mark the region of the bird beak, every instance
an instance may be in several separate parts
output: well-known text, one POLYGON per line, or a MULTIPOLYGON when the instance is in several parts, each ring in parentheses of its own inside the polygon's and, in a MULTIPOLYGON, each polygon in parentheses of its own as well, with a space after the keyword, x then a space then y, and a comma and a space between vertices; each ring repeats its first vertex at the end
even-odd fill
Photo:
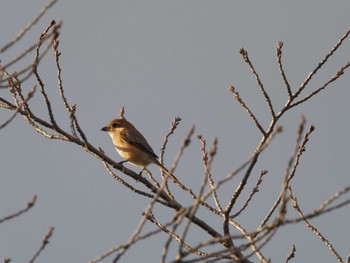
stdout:
POLYGON ((100 130, 103 131, 107 132, 108 131, 108 127, 106 127, 108 126, 104 127, 100 130))

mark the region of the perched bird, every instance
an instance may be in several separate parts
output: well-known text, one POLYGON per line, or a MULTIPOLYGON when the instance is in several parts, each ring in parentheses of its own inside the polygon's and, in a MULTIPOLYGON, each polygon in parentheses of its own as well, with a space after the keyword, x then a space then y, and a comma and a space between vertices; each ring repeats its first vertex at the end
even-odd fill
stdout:
POLYGON ((169 172, 159 161, 157 156, 143 135, 129 122, 124 118, 120 118, 111 121, 107 125, 100 130, 108 132, 113 142, 115 149, 124 160, 123 162, 129 162, 134 165, 142 168, 141 172, 150 164, 155 164, 168 176, 184 189, 189 190, 181 184, 176 177, 169 172))

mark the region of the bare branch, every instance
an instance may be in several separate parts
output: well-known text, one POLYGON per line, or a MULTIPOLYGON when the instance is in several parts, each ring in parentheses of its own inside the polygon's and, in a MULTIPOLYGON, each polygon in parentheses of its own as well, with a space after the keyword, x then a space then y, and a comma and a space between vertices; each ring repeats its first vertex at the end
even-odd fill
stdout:
POLYGON ((5 45, 3 46, 5 47, 0 48, 0 53, 2 53, 5 51, 20 40, 25 34, 26 33, 35 25, 46 12, 49 8, 53 6, 57 1, 58 0, 51 0, 47 5, 42 8, 40 12, 33 20, 28 23, 26 27, 21 30, 12 40, 12 41, 5 45))
POLYGON ((54 229, 54 227, 50 227, 44 237, 42 241, 41 247, 39 249, 29 261, 29 263, 33 263, 37 258, 40 254, 46 247, 49 243, 49 239, 50 239, 53 233, 54 229))
POLYGON ((123 105, 120 110, 119 118, 120 116, 120 118, 124 118, 124 116, 125 110, 123 105))
MULTIPOLYGON (((340 197, 350 191, 350 186, 346 186, 343 190, 339 191, 332 196, 321 204, 320 207, 311 212, 311 213, 304 215, 306 219, 311 219, 323 214, 328 213, 347 205, 350 204, 350 199, 348 199, 335 205, 331 206, 330 205, 340 197)), ((286 219, 284 223, 285 224, 292 224, 297 223, 301 221, 301 217, 296 219, 286 219)))
POLYGON ((343 66, 342 66, 336 74, 323 85, 319 88, 315 90, 305 97, 295 102, 290 105, 290 108, 294 107, 308 100, 312 97, 319 93, 321 91, 328 87, 329 85, 330 84, 336 80, 342 75, 343 75, 346 69, 350 66, 350 62, 348 62, 343 66))
POLYGON ((19 216, 28 211, 35 205, 37 198, 37 197, 35 194, 29 202, 28 202, 26 207, 14 213, 4 217, 0 218, 0 223, 3 223, 4 221, 8 221, 14 218, 19 216))
POLYGON ((44 84, 39 75, 37 65, 38 65, 39 55, 39 50, 41 46, 43 41, 47 36, 48 31, 57 23, 53 20, 50 23, 50 24, 42 34, 41 34, 38 46, 37 45, 36 52, 35 63, 33 67, 33 71, 35 76, 36 76, 36 79, 40 86, 42 95, 43 95, 48 111, 50 118, 51 124, 57 129, 58 126, 54 118, 53 112, 52 109, 51 104, 48 97, 46 93, 44 84))
POLYGON ((183 154, 185 148, 188 147, 191 141, 191 138, 194 132, 195 128, 194 124, 183 141, 178 152, 172 165, 169 171, 172 175, 178 164, 180 159, 183 154))
MULTIPOLYGON (((287 167, 287 171, 291 170, 290 171, 287 177, 287 173, 285 176, 283 184, 282 189, 277 199, 267 215, 265 217, 259 227, 261 228, 262 227, 266 225, 272 214, 280 203, 285 194, 290 182, 295 175, 297 167, 298 167, 300 160, 301 156, 305 150, 306 143, 308 142, 310 134, 314 131, 314 126, 311 126, 306 134, 305 134, 303 142, 299 145, 298 146, 298 151, 294 152, 295 156, 295 159, 294 164, 292 168, 287 167)), ((298 142, 300 135, 304 128, 303 128, 305 123, 302 117, 301 123, 298 130, 300 132, 297 141, 298 142)), ((281 206, 281 214, 284 218, 286 204, 284 202, 281 206)))
POLYGON ((279 67, 280 72, 283 80, 286 86, 289 97, 290 98, 292 98, 292 93, 291 88, 286 76, 285 72, 283 68, 282 59, 282 52, 283 42, 279 41, 277 47, 277 63, 279 67))
POLYGON ((136 240, 140 240, 138 238, 146 222, 148 213, 149 214, 152 213, 152 210, 160 195, 163 191, 166 185, 166 182, 164 182, 162 186, 158 189, 153 199, 149 205, 147 207, 146 211, 143 215, 141 220, 140 221, 138 226, 130 238, 128 242, 123 248, 119 254, 117 255, 113 261, 113 262, 117 262, 126 252, 130 246, 136 242, 136 240))
POLYGON ((204 166, 205 174, 206 176, 212 191, 212 196, 217 208, 221 214, 222 212, 223 214, 223 210, 217 196, 217 193, 215 188, 215 184, 213 180, 209 165, 208 158, 208 154, 206 150, 206 141, 199 135, 197 137, 201 143, 201 148, 202 158, 204 166))
POLYGON ((2 124, 0 125, 0 129, 1 129, 7 126, 15 117, 19 111, 23 106, 23 103, 27 103, 27 101, 29 101, 33 96, 36 90, 36 89, 34 86, 33 89, 30 90, 21 105, 19 105, 19 107, 15 110, 10 118, 2 124))
POLYGON ((331 50, 323 59, 312 72, 310 72, 306 79, 304 81, 301 85, 297 91, 293 96, 295 98, 303 91, 309 82, 312 78, 317 72, 327 61, 342 44, 345 39, 349 36, 350 32, 350 28, 349 28, 346 33, 342 36, 336 44, 331 50))
MULTIPOLYGON (((107 257, 118 251, 126 248, 126 246, 130 246, 130 245, 129 241, 128 243, 122 245, 118 245, 108 250, 100 255, 89 261, 89 263, 96 263, 101 261, 107 257)), ((133 241, 133 245, 134 244, 139 241, 144 240, 163 231, 162 229, 156 229, 158 230, 150 231, 144 235, 140 235, 133 241)), ((142 213, 142 215, 147 217, 148 220, 153 221, 148 218, 153 214, 151 213, 147 214, 147 215, 144 213, 142 213)), ((164 225, 165 228, 174 223, 173 221, 170 222, 164 225)), ((176 220, 176 218, 173 219, 176 220)))
POLYGON ((266 100, 270 110, 270 112, 273 118, 275 119, 276 115, 270 98, 265 89, 260 79, 259 75, 256 71, 250 60, 248 56, 248 52, 244 49, 242 47, 239 51, 245 61, 249 66, 252 71, 252 72, 255 77, 259 87, 263 94, 266 100))
POLYGON ((231 217, 230 215, 230 219, 232 219, 236 217, 241 214, 248 205, 252 199, 255 193, 257 193, 259 190, 259 186, 261 185, 263 176, 269 172, 266 170, 264 170, 260 172, 260 175, 252 191, 249 196, 245 202, 239 210, 239 211, 234 214, 231 217))
POLYGON ((337 259, 338 262, 342 263, 343 261, 339 254, 338 253, 334 248, 330 242, 313 226, 312 226, 304 216, 298 204, 297 199, 293 194, 291 187, 289 186, 288 188, 290 197, 292 201, 293 206, 303 220, 307 226, 316 236, 320 238, 320 239, 332 253, 337 259))
POLYGON ((231 85, 229 89, 233 94, 236 99, 240 104, 248 113, 250 117, 251 117, 255 124, 263 135, 266 136, 266 134, 265 130, 264 130, 259 122, 256 117, 244 102, 241 98, 239 94, 235 89, 234 86, 231 85))
POLYGON ((291 259, 295 257, 296 248, 297 247, 293 244, 292 248, 289 254, 286 259, 285 263, 288 263, 291 259))

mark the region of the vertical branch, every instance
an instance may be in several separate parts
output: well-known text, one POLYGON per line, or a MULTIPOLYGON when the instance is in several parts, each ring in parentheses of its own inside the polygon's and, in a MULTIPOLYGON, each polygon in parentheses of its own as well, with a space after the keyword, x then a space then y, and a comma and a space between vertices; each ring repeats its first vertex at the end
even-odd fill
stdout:
POLYGON ((166 146, 170 137, 174 132, 174 131, 180 123, 181 119, 180 117, 175 117, 171 124, 171 127, 165 138, 165 139, 161 147, 161 152, 159 158, 160 162, 162 163, 164 153, 165 153, 166 146))
POLYGON ((289 254, 286 259, 285 263, 288 263, 291 259, 295 257, 296 248, 297 247, 293 244, 292 248, 289 254))
POLYGON ((51 123, 57 130, 58 126, 55 120, 52 109, 51 104, 45 90, 45 86, 39 75, 38 71, 39 53, 40 48, 44 40, 47 36, 48 31, 57 23, 53 20, 52 20, 49 25, 46 29, 41 35, 39 41, 39 43, 36 49, 35 64, 34 62, 33 69, 34 75, 35 75, 41 89, 41 92, 44 98, 48 111, 51 123))
POLYGON ((198 140, 201 142, 201 148, 202 158, 204 166, 205 174, 211 188, 212 196, 217 208, 221 214, 222 212, 223 214, 223 210, 221 205, 218 199, 214 181, 213 182, 212 176, 209 165, 210 165, 208 159, 208 154, 206 150, 206 142, 202 137, 201 135, 197 135, 198 140))
POLYGON ((59 44, 57 28, 54 28, 53 41, 52 39, 53 45, 53 51, 58 72, 57 76, 58 82, 58 87, 61 99, 62 99, 64 106, 69 114, 69 115, 71 122, 71 129, 73 134, 77 139, 76 129, 83 140, 86 146, 88 144, 88 140, 85 134, 81 128, 75 114, 76 110, 76 104, 69 106, 66 96, 65 96, 63 87, 61 74, 62 70, 60 65, 60 61, 59 59, 61 54, 58 49, 59 44))
POLYGON ((193 134, 195 129, 194 124, 186 136, 182 143, 178 152, 172 165, 169 170, 169 171, 172 175, 175 170, 184 151, 186 147, 188 147, 191 141, 191 138, 193 134))
POLYGON ((282 76, 282 78, 286 86, 289 97, 290 98, 292 98, 292 93, 290 85, 286 77, 285 71, 284 71, 281 59, 282 59, 282 52, 283 42, 279 41, 277 47, 277 63, 279 67, 280 72, 282 76))

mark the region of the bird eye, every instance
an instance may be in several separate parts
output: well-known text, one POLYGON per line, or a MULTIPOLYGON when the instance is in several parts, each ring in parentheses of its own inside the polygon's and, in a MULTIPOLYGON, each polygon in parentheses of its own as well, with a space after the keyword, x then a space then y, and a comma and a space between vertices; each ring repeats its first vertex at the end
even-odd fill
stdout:
POLYGON ((117 128, 119 126, 118 123, 113 123, 112 126, 113 128, 117 128))

